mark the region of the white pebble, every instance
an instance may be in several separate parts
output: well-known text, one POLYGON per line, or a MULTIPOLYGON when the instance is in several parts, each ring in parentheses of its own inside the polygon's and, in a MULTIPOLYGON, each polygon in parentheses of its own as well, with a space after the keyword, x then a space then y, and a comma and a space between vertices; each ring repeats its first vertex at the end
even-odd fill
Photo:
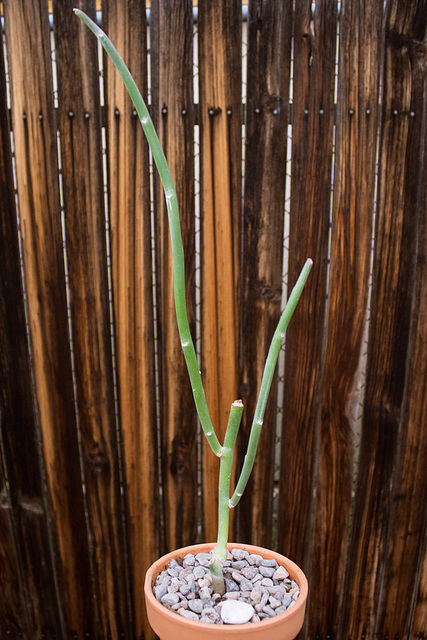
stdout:
POLYGON ((197 582, 199 588, 205 587, 209 587, 211 583, 203 577, 204 578, 199 578, 197 582))
POLYGON ((187 554, 184 558, 183 566, 185 567, 194 566, 195 562, 195 558, 193 554, 187 554))
POLYGON ((233 580, 237 583, 241 583, 244 578, 244 577, 241 573, 237 571, 233 571, 231 575, 233 580))
POLYGON ((204 567, 209 567, 211 558, 210 554, 201 552, 197 554, 196 553, 195 560, 200 563, 198 564, 204 567))
POLYGON ((269 587, 273 586, 273 581, 269 578, 266 577, 261 580, 261 586, 268 587, 269 587))
POLYGON ((262 560, 261 565, 265 567, 273 568, 277 569, 277 562, 276 560, 267 558, 262 560))
POLYGON ((196 566, 193 571, 193 574, 196 579, 203 578, 206 572, 206 570, 204 567, 200 566, 196 566))
POLYGON ((275 610, 276 615, 278 615, 285 612, 286 611, 286 607, 285 606, 281 606, 276 609, 275 610))
POLYGON ((245 567, 247 568, 243 568, 241 572, 244 577, 249 580, 253 580, 258 573, 258 571, 256 567, 245 567))
POLYGON ((188 594, 190 591, 190 586, 187 584, 183 585, 179 588, 180 593, 184 596, 188 595, 188 594))
POLYGON ((224 623, 229 624, 243 624, 247 622, 251 619, 255 612, 253 607, 247 603, 242 602, 235 600, 226 600, 221 607, 221 617, 224 623))
POLYGON ((240 584, 240 591, 243 592, 251 592, 253 588, 253 583, 247 580, 243 580, 240 584))
POLYGON ((288 608, 292 602, 292 598, 290 596, 286 596, 283 600, 282 603, 285 608, 288 608))
POLYGON ((214 608, 210 607, 205 607, 202 612, 202 615, 199 621, 214 624, 219 622, 220 621, 220 617, 218 613, 216 612, 214 608))
POLYGON ((279 566, 277 570, 275 572, 273 576, 273 580, 283 580, 287 578, 288 578, 289 574, 287 570, 283 566, 279 566))
POLYGON ((168 584, 164 583, 153 587, 153 592, 157 600, 161 600, 162 597, 167 594, 168 590, 168 584))
POLYGON ((193 612, 189 610, 181 608, 178 611, 179 614, 184 617, 191 620, 197 621, 199 620, 199 616, 193 612))
POLYGON ((202 586, 204 587, 201 587, 198 594, 200 599, 208 599, 211 597, 211 593, 209 588, 206 586, 202 586))
POLYGON ((175 559, 171 559, 168 566, 169 569, 175 569, 179 571, 182 567, 181 566, 175 559))
POLYGON ((263 560, 262 556, 258 554, 250 554, 248 558, 248 561, 250 565, 252 565, 259 566, 263 560))
POLYGON ((167 606, 172 606, 173 604, 177 604, 180 600, 179 596, 175 593, 166 593, 161 599, 162 604, 166 605, 167 606))
POLYGON ((251 592, 251 594, 250 596, 253 602, 257 603, 261 601, 262 593, 263 593, 261 589, 258 587, 254 587, 251 592))
POLYGON ((278 600, 272 596, 270 596, 269 601, 270 605, 272 609, 276 609, 281 605, 281 601, 279 600, 278 600))
POLYGON ((195 599, 188 602, 188 608, 195 613, 200 614, 202 611, 203 607, 203 603, 199 600, 195 599))

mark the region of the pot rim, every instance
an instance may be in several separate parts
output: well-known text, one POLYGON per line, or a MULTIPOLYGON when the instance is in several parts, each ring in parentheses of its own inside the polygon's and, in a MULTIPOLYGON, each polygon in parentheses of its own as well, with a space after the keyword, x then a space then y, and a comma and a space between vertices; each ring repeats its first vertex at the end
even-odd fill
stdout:
MULTIPOLYGON (((300 589, 300 595, 291 608, 276 616, 259 622, 231 625, 225 625, 228 633, 237 635, 244 629, 254 633, 258 630, 264 630, 292 619, 300 614, 300 610, 305 607, 308 594, 308 582, 302 570, 290 559, 274 551, 254 545, 232 542, 227 544, 227 549, 238 548, 247 550, 251 553, 265 554, 277 560, 279 564, 284 564, 290 575, 297 583, 300 589)), ((191 545, 175 550, 163 556, 153 563, 146 573, 144 589, 146 599, 155 610, 174 621, 176 625, 207 630, 215 628, 224 629, 224 625, 211 625, 183 617, 161 604, 155 597, 152 590, 155 578, 169 563, 172 558, 189 553, 196 549, 198 553, 209 551, 215 546, 215 542, 191 545)))

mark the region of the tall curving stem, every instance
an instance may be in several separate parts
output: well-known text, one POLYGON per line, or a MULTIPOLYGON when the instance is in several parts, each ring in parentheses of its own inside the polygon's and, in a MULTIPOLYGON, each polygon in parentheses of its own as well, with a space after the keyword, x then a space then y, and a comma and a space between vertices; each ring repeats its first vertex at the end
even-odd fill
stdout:
POLYGON ((244 462, 234 493, 230 498, 231 473, 237 434, 243 411, 243 404, 239 399, 232 403, 229 420, 222 447, 211 421, 188 319, 186 303, 184 254, 181 231, 178 201, 172 175, 145 102, 129 70, 107 35, 85 13, 78 9, 74 9, 75 13, 96 36, 119 73, 134 105, 148 143, 162 183, 167 209, 173 261, 173 277, 174 299, 178 330, 186 364, 188 370, 197 412, 203 431, 214 454, 220 458, 219 487, 218 526, 217 543, 214 550, 211 571, 215 591, 222 594, 225 590, 222 567, 226 559, 230 509, 237 505, 247 484, 253 466, 262 427, 265 410, 270 389, 282 342, 288 325, 308 277, 312 264, 311 258, 307 260, 304 266, 282 314, 272 340, 266 362, 244 462))

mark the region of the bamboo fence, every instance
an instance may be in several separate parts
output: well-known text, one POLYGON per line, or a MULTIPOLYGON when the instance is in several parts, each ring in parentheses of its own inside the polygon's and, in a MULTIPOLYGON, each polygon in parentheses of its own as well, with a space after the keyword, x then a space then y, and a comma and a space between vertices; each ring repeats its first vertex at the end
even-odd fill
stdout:
POLYGON ((427 0, 251 0, 244 5, 238 0, 152 0, 148 7, 139 0, 2 0, 3 55, 0 64, 0 639, 154 639, 144 613, 143 585, 145 569, 163 552, 215 536, 218 459, 204 451, 175 324, 167 220, 161 190, 138 119, 114 69, 99 53, 96 40, 72 13, 74 4, 98 20, 128 64, 147 100, 175 179, 179 197, 185 249, 189 313, 213 422, 222 441, 231 402, 242 397, 246 409, 239 437, 235 468, 241 467, 267 348, 288 291, 307 256, 315 260, 309 282, 288 332, 264 422, 260 448, 250 485, 233 518, 233 539, 275 548, 301 565, 309 578, 310 594, 302 640, 427 639, 427 319, 426 118, 427 0))

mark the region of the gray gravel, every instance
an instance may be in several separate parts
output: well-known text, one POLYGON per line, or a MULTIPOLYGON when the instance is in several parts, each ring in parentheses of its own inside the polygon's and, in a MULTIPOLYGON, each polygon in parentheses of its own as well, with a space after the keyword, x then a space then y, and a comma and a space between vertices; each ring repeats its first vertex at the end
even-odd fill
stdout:
POLYGON ((276 616, 293 606, 299 595, 299 588, 296 582, 290 579, 287 570, 272 559, 264 559, 259 555, 240 549, 233 549, 228 555, 224 568, 226 592, 222 597, 213 591, 209 567, 212 553, 187 554, 184 558, 173 559, 167 568, 158 575, 153 590, 155 598, 168 608, 187 618, 211 624, 237 624, 247 622, 256 622, 276 616), (225 601, 230 603, 222 613, 222 606, 225 601), (238 606, 241 601, 245 606, 238 606))

